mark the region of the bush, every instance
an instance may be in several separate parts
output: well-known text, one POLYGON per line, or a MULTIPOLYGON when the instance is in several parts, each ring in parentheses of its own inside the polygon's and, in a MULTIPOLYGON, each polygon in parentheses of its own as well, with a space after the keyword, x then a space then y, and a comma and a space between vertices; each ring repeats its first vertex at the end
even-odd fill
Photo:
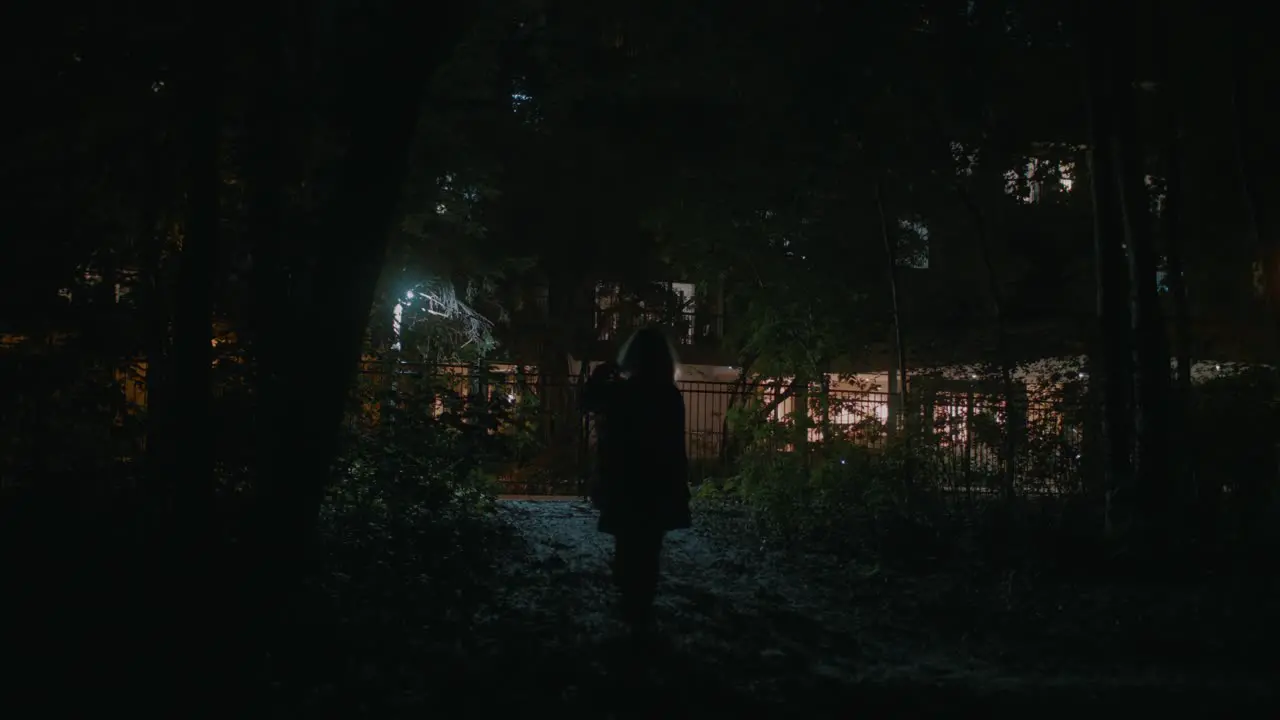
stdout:
POLYGON ((485 412, 486 408, 446 406, 442 413, 437 389, 412 387, 382 391, 381 396, 357 393, 339 462, 337 483, 331 489, 325 512, 331 517, 345 516, 362 518, 380 527, 406 529, 420 523, 463 521, 492 512, 498 486, 492 471, 503 456, 504 437, 495 430, 501 422, 500 409, 485 412), (371 401, 378 403, 378 413, 366 411, 371 401))
MULTIPOLYGON (((320 512, 319 539, 323 559, 320 571, 308 580, 311 591, 294 616, 299 628, 322 626, 335 629, 328 637, 306 640, 295 661, 308 669, 305 691, 309 710, 332 710, 353 698, 392 697, 402 692, 404 666, 427 667, 444 658, 471 637, 471 620, 478 605, 489 591, 496 552, 505 532, 494 512, 497 484, 489 469, 492 439, 474 431, 477 425, 459 424, 437 412, 434 394, 407 391, 379 399, 380 413, 370 414, 361 405, 371 399, 356 392, 333 483, 320 512), (335 694, 340 683, 347 698, 335 694)), ((416 677, 412 685, 433 684, 438 678, 416 677)))
MULTIPOLYGON (((751 437, 738 458, 737 472, 717 482, 704 483, 697 496, 700 502, 734 500, 740 503, 760 533, 788 546, 847 554, 870 553, 891 553, 918 544, 912 537, 933 535, 922 504, 910 502, 905 478, 907 451, 903 444, 893 443, 882 449, 872 449, 840 438, 810 445, 799 451, 777 451, 795 431, 788 423, 764 423, 751 430, 751 437)), ((915 452, 917 465, 923 466, 927 458, 915 452)))

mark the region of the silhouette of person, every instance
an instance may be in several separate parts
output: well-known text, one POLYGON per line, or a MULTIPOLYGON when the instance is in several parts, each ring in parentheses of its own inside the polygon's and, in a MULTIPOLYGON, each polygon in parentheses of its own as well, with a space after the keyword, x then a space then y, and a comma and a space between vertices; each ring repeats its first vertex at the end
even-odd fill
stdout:
POLYGON ((655 328, 641 328, 623 345, 617 364, 603 363, 592 372, 584 389, 584 407, 596 417, 599 477, 592 497, 600 512, 598 530, 615 536, 614 581, 620 591, 622 616, 636 634, 650 628, 662 547, 667 531, 691 527, 685 441, 685 410, 682 396, 675 384, 676 353, 662 332, 655 328))

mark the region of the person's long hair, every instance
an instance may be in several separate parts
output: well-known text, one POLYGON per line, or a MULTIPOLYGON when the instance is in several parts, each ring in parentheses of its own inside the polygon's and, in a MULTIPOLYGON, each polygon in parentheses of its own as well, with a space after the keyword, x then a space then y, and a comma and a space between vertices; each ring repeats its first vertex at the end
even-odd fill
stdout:
POLYGON ((674 383, 679 362, 675 349, 663 331, 654 327, 645 327, 636 331, 621 347, 618 358, 618 365, 633 378, 674 383))

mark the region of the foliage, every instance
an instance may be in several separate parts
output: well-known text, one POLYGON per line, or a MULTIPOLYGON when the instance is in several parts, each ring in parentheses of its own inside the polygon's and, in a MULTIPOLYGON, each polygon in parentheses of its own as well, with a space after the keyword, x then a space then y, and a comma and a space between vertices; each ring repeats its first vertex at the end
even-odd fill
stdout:
POLYGON ((1189 411, 1188 425, 1194 444, 1190 459, 1203 485, 1226 490, 1236 508, 1250 514, 1280 511, 1280 489, 1276 484, 1278 462, 1276 438, 1280 436, 1280 384, 1273 369, 1259 368, 1214 378, 1193 389, 1189 411))
POLYGON ((464 462, 477 474, 464 482, 493 489, 497 477, 507 477, 536 459, 545 449, 540 429, 541 413, 539 398, 525 375, 498 373, 477 366, 406 364, 390 359, 367 364, 359 379, 348 414, 351 454, 348 458, 367 468, 376 465, 385 471, 411 478, 428 471, 438 477, 443 470, 434 464, 464 462), (433 448, 443 442, 438 459, 433 448))
POLYGON ((0 377, 4 378, 3 396, 7 398, 0 422, 5 437, 0 447, 0 475, 10 482, 25 483, 42 477, 103 472, 120 462, 138 459, 143 445, 145 414, 126 390, 137 381, 136 368, 124 361, 114 365, 80 353, 78 342, 60 347, 28 342, 0 354, 0 377))

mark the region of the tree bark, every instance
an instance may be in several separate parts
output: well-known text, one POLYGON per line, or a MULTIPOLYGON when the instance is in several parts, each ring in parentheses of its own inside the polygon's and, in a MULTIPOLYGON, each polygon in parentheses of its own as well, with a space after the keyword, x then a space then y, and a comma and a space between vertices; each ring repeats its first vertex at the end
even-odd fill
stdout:
POLYGON ((309 549, 337 445, 349 386, 361 355, 362 343, 407 169, 410 144, 416 128, 421 89, 437 67, 447 59, 465 27, 462 7, 441 9, 399 0, 354 8, 343 28, 354 36, 341 83, 339 105, 349 136, 334 195, 315 225, 314 240, 306 245, 306 256, 289 263, 293 276, 291 302, 274 309, 271 324, 274 350, 264 360, 260 375, 271 383, 261 393, 264 418, 290 418, 274 428, 277 438, 261 468, 254 526, 259 603, 266 615, 279 608, 308 567, 309 549))
POLYGON ((908 383, 908 372, 898 282, 898 260, 894 235, 889 225, 884 206, 882 184, 878 180, 875 186, 874 194, 884 250, 888 267, 888 275, 893 321, 893 338, 899 384, 898 393, 902 412, 907 412, 909 396, 908 383))
MULTIPOLYGON (((161 554, 166 579, 177 580, 176 587, 183 597, 201 597, 213 603, 210 590, 217 587, 209 574, 217 541, 214 529, 215 478, 213 465, 216 431, 211 422, 212 374, 212 313, 220 219, 220 111, 222 30, 217 10, 200 7, 190 19, 185 87, 181 88, 186 124, 186 214, 180 254, 173 320, 170 396, 165 404, 167 427, 159 452, 170 507, 169 528, 175 531, 161 554)), ((206 647, 216 635, 210 622, 193 619, 191 607, 178 602, 165 610, 176 621, 167 632, 168 657, 180 661, 164 668, 184 696, 200 691, 210 665, 208 658, 190 647, 206 647)))
POLYGON ((1133 354, 1136 443, 1134 449, 1134 476, 1144 524, 1163 522, 1169 498, 1169 364, 1165 324, 1156 287, 1157 262, 1150 213, 1150 199, 1144 183, 1143 149, 1137 130, 1135 87, 1137 65, 1133 40, 1138 30, 1137 10, 1131 2, 1115 5, 1113 27, 1120 32, 1112 38, 1113 60, 1111 67, 1117 125, 1111 144, 1115 159, 1116 185, 1120 192, 1120 203, 1129 273, 1133 354))
MULTIPOLYGON (((899 412, 904 416, 903 431, 904 445, 903 490, 909 500, 914 493, 914 449, 916 429, 923 422, 918 422, 909 405, 908 372, 898 278, 899 271, 895 237, 890 227, 884 205, 882 182, 877 180, 873 191, 879 222, 882 242, 886 258, 893 319, 893 338, 898 377, 899 412)), ((890 413, 888 432, 893 433, 896 428, 896 420, 890 413)), ((892 386, 892 375, 888 384, 892 386)))
POLYGON ((221 38, 215 12, 198 12, 192 21, 188 84, 185 91, 187 122, 187 212, 179 263, 178 286, 175 301, 172 364, 173 396, 172 437, 182 444, 181 454, 170 448, 167 457, 174 505, 182 528, 196 537, 205 535, 213 500, 213 434, 210 421, 213 293, 220 220, 220 92, 221 38))
POLYGON ((965 189, 957 182, 955 187, 975 226, 980 257, 986 275, 989 295, 996 328, 997 356, 1000 369, 1002 391, 1005 399, 1005 426, 1001 435, 1002 443, 1002 497, 1007 503, 1013 500, 1017 471, 1016 463, 1018 434, 1016 427, 1019 418, 1025 417, 1025 409, 1015 407, 1017 392, 1013 378, 1014 364, 1009 346, 1009 340, 1003 298, 998 282, 990 248, 990 240, 984 214, 965 189))
POLYGON ((1262 174, 1264 170, 1253 151, 1257 146, 1253 131, 1254 125, 1250 119, 1257 111, 1248 83, 1248 69, 1251 61, 1247 56, 1247 40, 1252 30, 1241 26, 1245 20, 1237 15, 1242 11, 1236 10, 1232 34, 1231 79, 1234 144, 1237 168, 1246 206, 1246 231, 1255 248, 1257 266, 1261 273, 1263 299, 1275 326, 1276 341, 1280 344, 1280 242, 1275 237, 1268 204, 1262 190, 1262 174))
MULTIPOLYGON (((1148 17, 1154 28, 1155 72, 1160 94, 1165 103, 1166 135, 1165 199, 1161 215, 1165 255, 1167 259, 1167 281, 1174 314, 1172 346, 1176 364, 1176 384, 1172 393, 1171 450, 1182 461, 1176 463, 1179 495, 1186 504, 1199 495, 1194 483, 1196 460, 1189 430, 1192 381, 1191 372, 1191 319, 1182 243, 1183 201, 1181 150, 1182 137, 1180 105, 1182 100, 1173 79, 1170 64, 1172 46, 1168 10, 1151 3, 1146 8, 1148 17)), ((1211 497, 1199 498, 1210 505, 1217 505, 1211 497)))
POLYGON ((1128 277, 1114 158, 1111 149, 1115 133, 1115 92, 1111 78, 1112 52, 1107 17, 1100 0, 1088 2, 1085 23, 1088 38, 1087 87, 1090 144, 1089 156, 1094 212, 1094 242, 1098 327, 1097 341, 1103 410, 1102 424, 1105 442, 1104 481, 1106 500, 1105 526, 1108 534, 1114 533, 1131 489, 1132 461, 1132 363, 1128 277))

